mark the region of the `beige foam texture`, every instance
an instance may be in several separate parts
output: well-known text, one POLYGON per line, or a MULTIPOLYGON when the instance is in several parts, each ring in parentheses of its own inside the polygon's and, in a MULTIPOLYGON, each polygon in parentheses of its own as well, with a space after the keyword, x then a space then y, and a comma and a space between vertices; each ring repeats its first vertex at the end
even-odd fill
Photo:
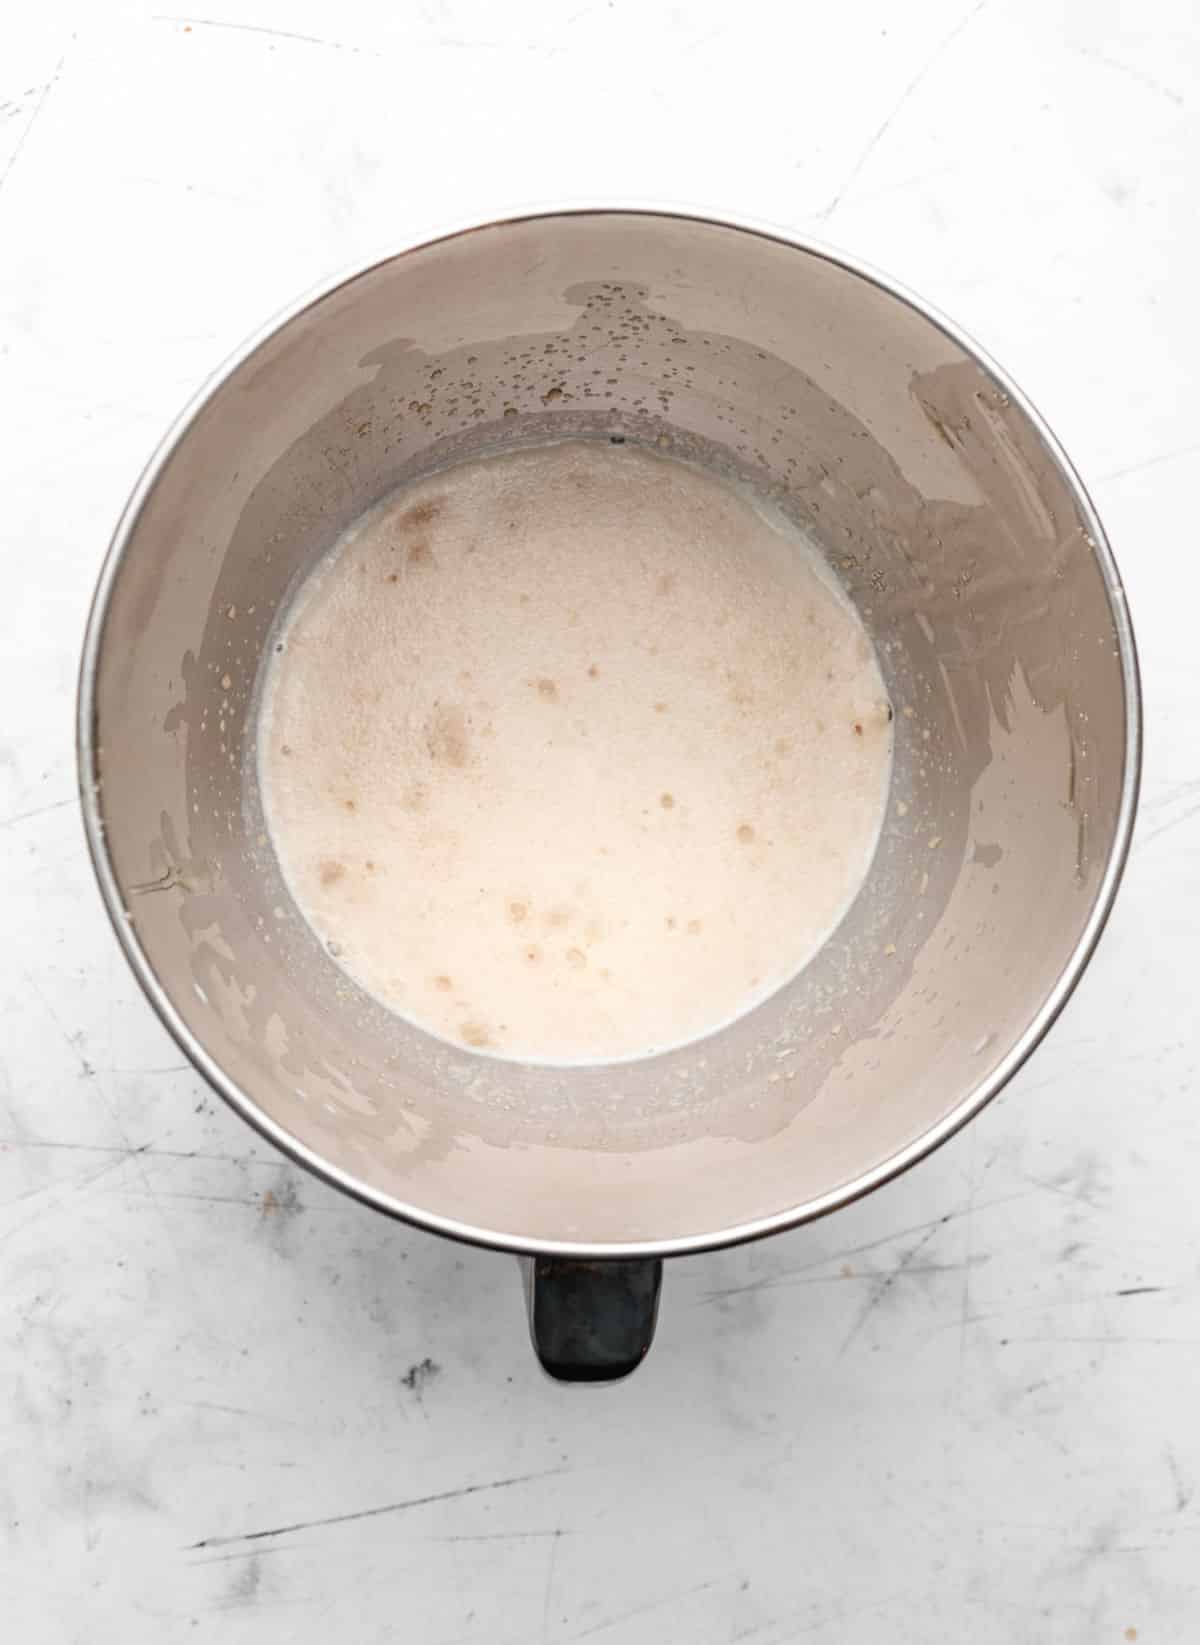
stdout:
POLYGON ((266 684, 258 757, 266 815, 283 872, 299 908, 351 976, 388 1006, 435 1034, 493 1056, 575 1063, 636 1057, 688 1041, 724 1025, 794 975, 829 935, 862 882, 879 834, 891 764, 890 709, 866 632, 817 553, 794 530, 712 475, 637 448, 578 441, 467 463, 404 490, 365 517, 321 564, 295 600, 266 684))

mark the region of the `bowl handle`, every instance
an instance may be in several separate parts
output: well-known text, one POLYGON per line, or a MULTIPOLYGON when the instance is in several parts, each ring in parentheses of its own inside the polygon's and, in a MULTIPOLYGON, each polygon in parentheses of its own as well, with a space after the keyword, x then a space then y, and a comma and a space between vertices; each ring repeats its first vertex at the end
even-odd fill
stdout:
POLYGON ((550 1377, 563 1382, 604 1382, 624 1378, 641 1364, 654 1338, 663 1268, 659 1259, 615 1259, 593 1260, 539 1256, 523 1261, 532 1342, 540 1363, 550 1377))

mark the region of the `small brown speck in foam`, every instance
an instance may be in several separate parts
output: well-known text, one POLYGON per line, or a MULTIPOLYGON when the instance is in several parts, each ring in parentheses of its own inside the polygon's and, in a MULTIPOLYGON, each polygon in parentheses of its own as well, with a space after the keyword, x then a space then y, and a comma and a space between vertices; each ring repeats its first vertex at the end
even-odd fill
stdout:
POLYGON ((755 831, 751 825, 743 824, 738 827, 736 835, 738 842, 747 845, 753 843, 755 836, 755 831))
POLYGON ((489 1035, 487 1029, 481 1025, 473 1022, 464 1025, 461 1031, 464 1042, 468 1045, 474 1047, 486 1046, 489 1042, 489 1035))
POLYGON ((343 801, 344 808, 350 812, 355 812, 357 809, 357 803, 353 798, 348 798, 343 801))
POLYGON ((449 992, 453 986, 452 980, 448 975, 440 974, 433 979, 433 985, 435 989, 441 992, 449 992))
POLYGON ((428 544, 422 541, 413 544, 410 548, 407 555, 408 563, 412 566, 430 565, 434 563, 433 556, 428 544))
POLYGON ((344 876, 345 870, 344 864, 332 859, 325 859, 320 863, 319 874, 321 884, 327 886, 335 883, 344 876))
POLYGON ((676 576, 671 573, 665 573, 659 576, 656 585, 656 591, 658 595, 665 596, 671 593, 676 584, 676 576))
POLYGON ((281 754, 286 757, 290 757, 292 753, 292 747, 286 743, 281 745, 281 754))
POLYGON ((668 703, 659 701, 654 703, 654 712, 661 714, 667 712, 668 708, 668 703))
POLYGON ((672 794, 668 793, 663 793, 660 798, 660 806, 664 809, 668 810, 674 808, 675 802, 672 794))
POLYGON ((692 919, 688 921, 687 928, 688 934, 697 935, 702 931, 702 921, 699 919, 692 919))
POLYGON ((521 901, 511 901, 508 906, 509 919, 514 923, 521 923, 526 919, 529 911, 527 904, 521 901))
POLYGON ((542 950, 538 945, 532 944, 525 949, 525 957, 528 962, 533 963, 539 962, 542 956, 542 950))
POLYGON ((572 947, 566 951, 566 959, 568 964, 574 968, 579 969, 585 967, 587 963, 586 957, 583 951, 578 948, 572 947))
POLYGON ((547 677, 541 677, 534 683, 539 696, 547 701, 556 702, 560 699, 557 686, 554 680, 547 677))
POLYGON ((400 528, 418 530, 428 525, 445 510, 446 498, 434 498, 417 503, 403 513, 398 522, 400 528))
POLYGON ((433 761, 461 769, 468 763, 469 745, 466 714, 456 705, 436 704, 429 719, 426 730, 426 746, 433 761))

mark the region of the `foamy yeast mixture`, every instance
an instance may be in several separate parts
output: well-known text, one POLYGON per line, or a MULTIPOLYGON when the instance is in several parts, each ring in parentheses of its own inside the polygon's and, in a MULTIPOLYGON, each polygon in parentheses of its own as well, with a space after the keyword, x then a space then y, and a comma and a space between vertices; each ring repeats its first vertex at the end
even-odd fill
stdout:
POLYGON ((891 713, 866 631, 815 552, 796 532, 711 475, 636 447, 573 441, 462 464, 400 492, 357 522, 304 585, 290 610, 265 688, 258 754, 264 806, 278 858, 297 905, 346 971, 382 1002, 439 1037, 492 1054, 546 1062, 623 1059, 680 1044, 723 1025, 795 974, 831 932, 864 878, 879 833, 891 761, 891 713))

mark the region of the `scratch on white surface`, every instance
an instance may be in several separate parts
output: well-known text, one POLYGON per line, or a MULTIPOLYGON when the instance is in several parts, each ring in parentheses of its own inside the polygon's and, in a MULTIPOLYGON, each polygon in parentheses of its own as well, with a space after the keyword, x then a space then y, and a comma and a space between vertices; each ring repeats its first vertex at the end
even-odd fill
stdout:
MULTIPOLYGON (((170 191, 177 195, 181 192, 193 199, 220 204, 228 203, 244 210, 261 211, 261 200, 254 196, 220 188, 177 175, 161 177, 150 174, 132 173, 126 178, 129 184, 170 191)), ((180 347, 203 346, 211 352, 220 342, 213 330, 202 330, 197 332, 177 332, 169 338, 173 346, 180 347)), ((136 411, 129 415, 140 415, 136 411)))
POLYGON ((677 55, 677 61, 682 61, 697 54, 716 40, 723 37, 729 32, 730 20, 726 19, 705 34, 698 36, 681 49, 677 55))
POLYGON ((1111 1347, 1138 1346, 1168 1346, 1193 1348, 1200 1344, 1200 1336, 1183 1337, 1155 1336, 1141 1334, 1113 1333, 1105 1335, 1093 1335, 1046 1333, 1020 1337, 1010 1336, 997 1339, 997 1346, 1054 1344, 1099 1345, 1111 1347))
POLYGON ((968 1161, 968 1194, 966 1208, 966 1220, 963 1273, 959 1308, 958 1361, 957 1370, 960 1393, 965 1373, 967 1332, 969 1323, 970 1295, 970 1267, 973 1255, 975 1202, 978 1178, 977 1168, 978 1127, 973 1127, 971 1133, 968 1161))
POLYGON ((0 177, 0 191, 2 191, 12 171, 25 147, 49 96, 61 77, 66 58, 65 51, 57 62, 54 72, 43 88, 29 121, 16 144, 0 177))
MULTIPOLYGON (((885 1279, 890 1280, 920 1278, 961 1272, 964 1266, 961 1262, 940 1263, 936 1262, 917 1263, 913 1262, 887 1274, 871 1268, 826 1274, 811 1274, 790 1270, 741 1285, 704 1293, 696 1299, 701 1304, 723 1300, 745 1294, 777 1289, 787 1289, 806 1286, 849 1285, 874 1285, 885 1279)), ((818 1267, 837 1259, 825 1258, 818 1267)), ((891 1239, 879 1243, 891 1243, 891 1239)))
POLYGON ((938 180, 954 176, 961 168, 957 165, 946 165, 923 170, 905 177, 896 179, 872 188, 855 190, 855 205, 860 208, 870 203, 885 200, 894 195, 913 189, 924 187, 938 180))
POLYGON ((730 1645, 740 1645, 753 1640, 756 1645, 787 1645, 802 1635, 844 1624, 853 1618, 866 1616, 892 1606, 896 1601, 909 1597, 904 1593, 893 1593, 861 1605, 847 1605, 836 1601, 832 1604, 812 1603, 798 1610, 775 1616, 730 1635, 730 1645))
MULTIPOLYGON (((142 1163, 141 1156, 146 1150, 133 1144, 124 1127, 116 1104, 104 1087, 95 1067, 84 1053, 82 1031, 73 1035, 68 1032, 33 976, 26 971, 24 978, 27 985, 38 999, 62 1039, 77 1059, 84 1077, 94 1081, 94 1088, 109 1117, 126 1156, 135 1164, 136 1172, 162 1226, 167 1242, 174 1253, 181 1277, 195 1305, 199 1306, 190 1268, 171 1222, 156 1193, 152 1182, 142 1163)), ((109 979, 109 1053, 111 1066, 113 993, 111 975, 112 958, 110 954, 109 979)))
POLYGON ((622 1623, 675 1603, 716 1586, 718 1579, 714 1578, 701 1583, 643 1603, 591 1625, 569 1636, 572 1641, 594 1636, 622 1623))
POLYGON ((246 1417, 269 1426, 281 1426, 299 1431, 306 1431, 304 1424, 273 1411, 269 1412, 209 1401, 192 1400, 182 1402, 182 1408, 204 1410, 222 1414, 246 1417))
POLYGON ((244 1195, 228 1195, 159 1189, 156 1196, 145 1195, 141 1196, 128 1195, 128 1198, 149 1198, 154 1197, 172 1201, 188 1201, 209 1204, 221 1204, 234 1205, 255 1211, 258 1215, 262 1215, 262 1204, 258 1198, 244 1195))
POLYGON ((191 1562, 198 1566, 210 1565, 242 1561, 259 1560, 273 1555, 290 1554, 301 1552, 301 1548, 291 1544, 282 1544, 274 1547, 264 1548, 254 1548, 223 1554, 218 1554, 191 1562))
POLYGON ((1152 93, 1169 101, 1180 108, 1185 105, 1184 97, 1165 84, 1132 65, 1110 57, 1103 53, 1080 45, 1074 45, 1071 49, 1086 60, 1094 62, 1131 79, 1152 93))
POLYGON ((1194 1494, 1194 1487, 1185 1481, 1174 1451, 1169 1445, 1164 1452, 1173 1490, 1175 1513, 1182 1513, 1189 1505, 1194 1494))
POLYGON ((256 1542, 304 1531, 357 1522, 435 1504, 501 1490, 557 1476, 569 1471, 565 1467, 546 1470, 468 1485, 377 1506, 240 1534, 208 1537, 187 1546, 189 1551, 256 1542))
POLYGON ((1144 846, 1200 814, 1200 802, 1186 808, 1173 817, 1162 822, 1155 827, 1144 832, 1140 837, 1140 844, 1144 846))
MULTIPOLYGON (((240 1167, 256 1166, 278 1172, 280 1164, 279 1156, 261 1158, 253 1154, 236 1154, 199 1150, 166 1149, 143 1143, 133 1151, 149 1158, 189 1161, 221 1162, 240 1167)), ((110 1144, 96 1144, 88 1142, 65 1141, 23 1136, 0 1137, 0 1148, 73 1151, 127 1156, 128 1149, 110 1144)))
POLYGON ((1099 1302, 1161 1293, 1171 1288, 1158 1286, 1139 1286, 1119 1289, 1080 1293, 1064 1296, 1043 1296, 1032 1302, 968 1314, 965 1324, 974 1324, 1038 1313, 1051 1314, 1063 1309, 1099 1302))
POLYGON ((196 28, 237 32, 269 37, 360 55, 376 57, 380 54, 359 46, 327 37, 321 37, 278 28, 223 19, 209 19, 190 16, 160 15, 153 17, 154 22, 180 25, 189 29, 196 28))
POLYGON ((460 1543, 559 1539, 572 1533, 564 1529, 518 1529, 514 1530, 477 1533, 453 1533, 432 1535, 418 1539, 433 1542, 460 1543))
POLYGON ((1030 1173, 1024 1173, 1024 1179, 1040 1190, 1058 1195, 1075 1203, 1083 1205, 1094 1212, 1104 1209, 1094 1196, 1088 1192, 1089 1184, 1085 1181, 1084 1185, 1078 1188, 1072 1188, 1069 1184, 1069 1180, 1058 1182, 1038 1177, 1030 1173))
POLYGON ((548 1558, 541 1625, 541 1636, 543 1643, 550 1639, 551 1621, 551 1606, 558 1547, 562 1532, 556 1530, 551 1541, 548 1558))
POLYGON ((938 62, 989 2, 987 0, 978 1, 946 35, 907 84, 890 110, 874 131, 849 172, 826 207, 818 215, 818 220, 824 222, 829 220, 854 184, 894 121, 938 62))
MULTIPOLYGON (((98 1181, 123 1167, 139 1150, 134 1150, 133 1154, 122 1151, 115 1159, 108 1159, 94 1169, 76 1178, 47 1182, 26 1191, 5 1202, 0 1209, 7 1210, 16 1205, 26 1203, 31 1200, 66 1191, 75 1196, 98 1181)), ((32 1217, 27 1218, 5 1233, 3 1243, 36 1220, 43 1213, 39 1211, 32 1217)))
POLYGON ((1160 810, 1182 798, 1200 793, 1200 776, 1172 783, 1148 802, 1146 809, 1152 812, 1160 810))
MULTIPOLYGON (((69 1033, 49 1002, 40 986, 30 973, 24 972, 25 983, 41 1004, 52 1025, 78 1064, 82 1077, 90 1079, 96 1075, 95 1067, 84 1053, 82 1030, 74 1034, 69 1033)), ((122 1133, 123 1152, 130 1153, 132 1149, 128 1139, 122 1133)))
MULTIPOLYGON (((155 14, 153 22, 182 26, 186 29, 204 29, 235 32, 277 39, 379 60, 386 60, 388 54, 371 48, 332 38, 272 27, 229 20, 176 15, 155 14)), ((560 55, 565 48, 547 43, 517 39, 495 40, 434 34, 418 42, 424 48, 461 49, 471 51, 530 51, 549 57, 560 55)))
MULTIPOLYGON (((814 1270, 876 1249, 930 1228, 937 1229, 968 1215, 968 1205, 946 1213, 934 1219, 893 1231, 881 1237, 819 1256, 795 1267, 740 1285, 703 1293, 697 1300, 701 1304, 718 1301, 744 1293, 810 1283, 826 1283, 824 1279, 812 1281, 807 1278, 814 1270)), ((1028 1189, 982 1202, 973 1208, 976 1214, 1032 1197, 1037 1189, 1028 1189)), ((956 1271, 962 1264, 938 1264, 936 1271, 956 1271)), ((922 1272, 923 1268, 914 1267, 907 1270, 910 1275, 922 1272)))
POLYGON ((1200 451, 1200 442, 1192 442, 1182 447, 1155 454, 1131 464, 1098 476, 1097 483, 1104 483, 1121 479, 1141 472, 1146 469, 1166 463, 1172 462, 1200 451))
POLYGON ((837 1357, 842 1358, 860 1333, 873 1313, 883 1304, 896 1280, 908 1271, 913 1261, 939 1231, 940 1224, 929 1230, 904 1253, 894 1268, 876 1285, 839 1348, 837 1357))
POLYGON ((47 1202, 6 1230, 0 1240, 0 1248, 5 1247, 20 1234, 35 1225, 48 1215, 60 1214, 68 1203, 72 1207, 82 1204, 84 1192, 98 1181, 115 1173, 127 1165, 136 1155, 123 1152, 118 1159, 107 1161, 98 1169, 77 1180, 47 1184, 5 1204, 0 1211, 6 1211, 12 1206, 38 1197, 49 1196, 47 1202))
POLYGON ((116 1076, 143 1077, 163 1076, 178 1073, 192 1073, 196 1072, 190 1062, 159 1067, 141 1068, 137 1067, 123 1067, 110 1069, 110 1073, 116 1076))
POLYGON ((1169 785, 1163 792, 1143 798, 1140 808, 1141 815, 1152 815, 1165 809, 1179 800, 1200 792, 1200 778, 1193 778, 1169 785))
POLYGON ((0 830, 10 828, 72 805, 78 805, 78 796, 70 795, 62 799, 0 820, 0 830))

